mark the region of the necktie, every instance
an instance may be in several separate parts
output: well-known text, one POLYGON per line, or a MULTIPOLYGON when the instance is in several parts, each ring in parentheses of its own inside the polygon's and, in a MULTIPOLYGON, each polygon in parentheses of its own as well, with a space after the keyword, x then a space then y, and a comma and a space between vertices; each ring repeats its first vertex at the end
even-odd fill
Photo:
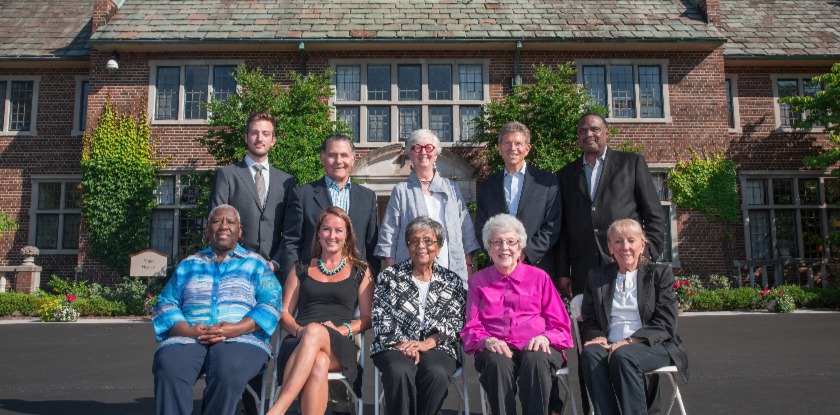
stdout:
POLYGON ((264 207, 265 203, 266 193, 266 187, 264 178, 263 173, 264 166, 260 164, 256 163, 251 166, 256 170, 255 179, 255 183, 260 204, 260 207, 264 207))

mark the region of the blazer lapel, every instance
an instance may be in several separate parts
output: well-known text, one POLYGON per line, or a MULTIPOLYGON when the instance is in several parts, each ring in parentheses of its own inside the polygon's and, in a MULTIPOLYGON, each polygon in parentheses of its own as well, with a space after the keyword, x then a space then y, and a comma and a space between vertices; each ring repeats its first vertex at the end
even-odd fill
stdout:
POLYGON ((640 317, 643 323, 649 320, 652 314, 652 306, 655 300, 652 296, 651 290, 653 285, 652 267, 646 262, 640 263, 637 275, 637 299, 640 317))
MULTIPOLYGON (((242 183, 248 190, 252 197, 257 208, 262 212, 265 208, 260 204, 255 185, 254 179, 251 175, 248 167, 244 160, 237 164, 238 169, 236 171, 242 183)), ((270 183, 274 183, 274 180, 270 180, 270 183)), ((270 196, 272 192, 269 191, 270 196)), ((272 176, 271 179, 275 179, 272 176)), ((279 178, 276 180, 279 181, 279 178)))
MULTIPOLYGON (((350 211, 349 214, 354 224, 360 224, 361 222, 368 213, 364 212, 365 208, 362 199, 361 186, 357 183, 351 185, 350 194, 349 207, 350 211)), ((363 232, 356 227, 360 225, 353 225, 357 232, 363 232)))
MULTIPOLYGON (((316 184, 313 188, 313 196, 315 204, 319 207, 322 212, 333 205, 328 191, 326 185, 325 179, 322 177, 316 184)), ((352 206, 352 196, 351 199, 351 212, 353 211, 352 206)))
POLYGON ((501 209, 494 210, 492 209, 487 209, 490 211, 500 211, 508 214, 510 213, 506 202, 504 184, 504 170, 492 178, 492 190, 496 192, 497 197, 491 198, 492 201, 501 205, 501 209))
POLYGON ((609 319, 611 315, 611 310, 613 298, 615 294, 615 282, 617 278, 618 266, 613 263, 606 267, 605 266, 605 271, 601 276, 600 286, 599 290, 602 297, 602 303, 604 315, 604 321, 601 322, 605 330, 609 327, 609 319))
POLYGON ((527 165, 522 187, 520 191, 520 195, 519 202, 517 208, 517 218, 522 219, 525 214, 523 207, 528 206, 527 203, 526 197, 530 196, 533 192, 528 191, 534 184, 534 176, 532 172, 533 166, 527 165))
POLYGON ((591 200, 589 192, 585 175, 585 171, 582 166, 583 160, 582 158, 573 162, 574 173, 573 177, 576 177, 577 181, 578 188, 582 195, 591 200))

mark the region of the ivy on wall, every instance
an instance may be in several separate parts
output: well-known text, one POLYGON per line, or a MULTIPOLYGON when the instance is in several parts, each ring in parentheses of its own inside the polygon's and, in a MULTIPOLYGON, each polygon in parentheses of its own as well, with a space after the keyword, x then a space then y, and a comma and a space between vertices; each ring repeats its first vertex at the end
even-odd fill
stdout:
POLYGON ((0 238, 4 234, 2 233, 15 231, 18 227, 18 224, 14 221, 12 219, 9 215, 1 211, 0 212, 0 238))
POLYGON ((81 166, 82 170, 83 203, 82 210, 87 230, 87 240, 92 256, 112 267, 122 275, 128 275, 129 255, 148 247, 152 211, 156 204, 153 192, 158 183, 158 175, 166 160, 155 160, 155 143, 152 139, 145 108, 141 105, 136 115, 119 111, 113 103, 106 101, 101 115, 91 134, 84 134, 81 166))
POLYGON ((681 207, 697 211, 706 215, 709 219, 731 224, 736 224, 740 222, 740 213, 735 164, 722 153, 703 150, 701 156, 693 148, 691 159, 687 161, 679 161, 675 167, 670 172, 670 183, 672 191, 672 201, 681 207))

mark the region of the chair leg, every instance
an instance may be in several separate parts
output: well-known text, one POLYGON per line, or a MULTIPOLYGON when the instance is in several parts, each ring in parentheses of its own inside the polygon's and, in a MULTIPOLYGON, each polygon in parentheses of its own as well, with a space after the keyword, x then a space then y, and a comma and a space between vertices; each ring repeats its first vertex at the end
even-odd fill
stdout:
POLYGON ((669 400, 669 405, 667 410, 664 414, 669 415, 674 406, 675 402, 678 404, 681 415, 686 415, 686 411, 681 396, 677 382, 675 378, 672 373, 664 373, 670 382, 672 387, 672 391, 671 396, 669 400))
POLYGON ((483 388, 483 386, 479 385, 480 394, 480 398, 482 407, 482 415, 488 415, 487 406, 487 400, 485 392, 483 388))
POLYGON ((572 415, 578 415, 575 396, 571 387, 568 376, 564 376, 557 379, 562 385, 565 391, 567 400, 571 405, 563 405, 563 412, 566 413, 566 409, 570 406, 572 410, 572 415))
POLYGON ((468 386, 467 373, 466 369, 462 369, 462 373, 461 378, 463 391, 464 413, 466 415, 470 415, 469 399, 468 386))
POLYGON ((380 373, 377 367, 375 365, 374 378, 374 383, 375 381, 374 388, 374 415, 380 415, 380 399, 383 399, 380 395, 380 373))

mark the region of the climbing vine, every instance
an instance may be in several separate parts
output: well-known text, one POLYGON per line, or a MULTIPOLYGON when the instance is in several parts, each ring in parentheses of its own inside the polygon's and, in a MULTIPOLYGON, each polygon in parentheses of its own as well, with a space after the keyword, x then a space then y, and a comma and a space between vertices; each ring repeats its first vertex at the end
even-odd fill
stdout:
POLYGON ((736 224, 740 222, 739 200, 737 190, 737 177, 734 163, 721 153, 703 150, 702 155, 691 149, 691 159, 687 161, 679 161, 675 167, 670 172, 670 183, 673 194, 672 199, 678 206, 700 212, 706 215, 709 219, 731 224, 736 224))
POLYGON ((87 231, 87 240, 92 255, 115 269, 122 275, 128 275, 129 254, 148 247, 150 223, 155 202, 153 192, 158 182, 157 177, 166 160, 155 160, 155 143, 152 139, 145 108, 141 105, 136 115, 126 112, 120 112, 112 102, 106 102, 91 135, 85 134, 81 165, 82 169, 83 205, 82 210, 87 231))
POLYGON ((6 232, 10 232, 14 231, 18 228, 18 224, 14 221, 12 219, 9 215, 1 211, 0 212, 0 237, 6 232))

